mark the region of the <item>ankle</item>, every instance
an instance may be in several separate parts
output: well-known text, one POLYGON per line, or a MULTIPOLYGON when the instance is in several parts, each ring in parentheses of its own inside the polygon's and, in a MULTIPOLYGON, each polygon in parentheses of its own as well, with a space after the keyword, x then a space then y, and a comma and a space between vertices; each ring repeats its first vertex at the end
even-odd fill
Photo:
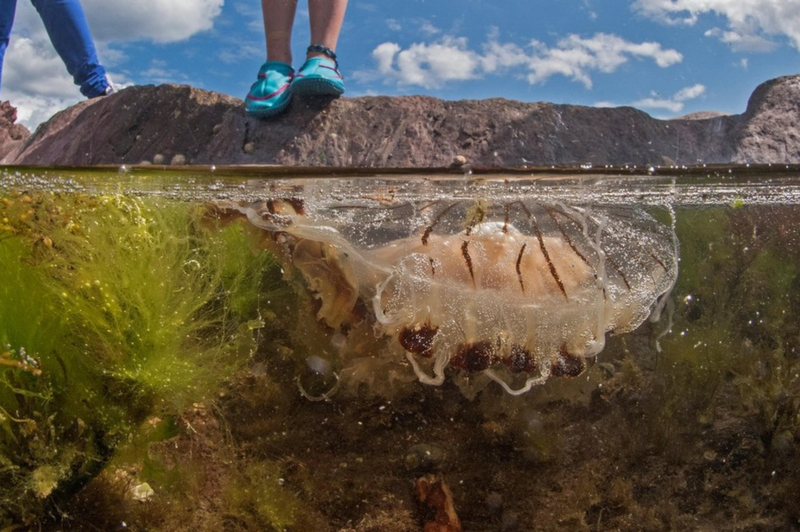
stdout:
POLYGON ((307 49, 306 59, 318 57, 326 58, 332 60, 338 67, 338 63, 336 54, 334 50, 323 45, 319 44, 311 44, 307 49))
POLYGON ((291 65, 292 63, 292 59, 291 55, 281 54, 269 54, 268 52, 266 60, 268 62, 276 62, 285 63, 291 65))

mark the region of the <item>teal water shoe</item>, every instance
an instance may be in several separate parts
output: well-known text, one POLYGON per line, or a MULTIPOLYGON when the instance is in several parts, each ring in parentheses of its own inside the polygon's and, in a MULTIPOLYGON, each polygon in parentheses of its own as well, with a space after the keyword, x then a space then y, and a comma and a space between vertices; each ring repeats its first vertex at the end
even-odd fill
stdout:
POLYGON ((344 93, 344 88, 343 77, 339 71, 335 60, 324 57, 312 57, 306 61, 295 77, 291 85, 291 92, 305 96, 338 96, 344 93))
POLYGON ((294 75, 294 69, 287 63, 275 61, 268 61, 262 65, 258 75, 258 79, 251 87, 245 101, 245 109, 249 115, 261 118, 271 117, 285 111, 290 103, 292 94, 290 88, 294 75))

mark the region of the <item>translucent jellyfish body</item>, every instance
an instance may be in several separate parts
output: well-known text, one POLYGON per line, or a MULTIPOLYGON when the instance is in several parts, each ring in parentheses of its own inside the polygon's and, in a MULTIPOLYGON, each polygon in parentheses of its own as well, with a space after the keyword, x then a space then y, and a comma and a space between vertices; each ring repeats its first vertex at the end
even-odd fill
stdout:
POLYGON ((309 288, 320 301, 318 318, 334 329, 345 329, 356 321, 370 320, 377 334, 390 338, 390 356, 405 356, 421 382, 437 386, 444 382, 448 370, 485 374, 513 394, 523 393, 552 376, 576 376, 584 370, 586 360, 604 349, 606 334, 632 331, 651 315, 676 282, 678 267, 677 241, 673 229, 638 207, 578 207, 556 202, 532 201, 491 202, 478 200, 411 202, 372 201, 353 205, 330 203, 314 211, 299 200, 280 199, 248 204, 221 203, 217 208, 245 215, 252 224, 267 231, 279 245, 286 262, 301 271, 309 288))

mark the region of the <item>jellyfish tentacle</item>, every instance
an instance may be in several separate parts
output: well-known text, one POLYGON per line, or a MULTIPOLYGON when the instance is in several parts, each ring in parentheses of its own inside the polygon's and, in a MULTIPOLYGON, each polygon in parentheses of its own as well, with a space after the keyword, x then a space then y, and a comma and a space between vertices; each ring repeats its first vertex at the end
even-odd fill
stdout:
POLYGON ((340 377, 336 372, 332 372, 336 380, 332 387, 327 391, 317 396, 312 395, 306 391, 302 384, 299 375, 295 380, 300 394, 306 399, 313 402, 320 402, 329 400, 338 390, 340 383, 340 377))
POLYGON ((413 354, 406 352, 406 358, 410 363, 414 372, 418 378, 418 380, 424 384, 439 386, 444 382, 444 366, 446 362, 437 368, 439 362, 438 357, 434 365, 434 377, 431 377, 423 371, 413 354))
POLYGON ((492 369, 485 369, 483 372, 487 377, 501 385, 507 393, 513 396, 518 396, 528 392, 534 387, 544 383, 549 376, 549 371, 543 371, 542 374, 536 377, 528 378, 523 386, 517 389, 512 388, 511 385, 504 380, 492 369))

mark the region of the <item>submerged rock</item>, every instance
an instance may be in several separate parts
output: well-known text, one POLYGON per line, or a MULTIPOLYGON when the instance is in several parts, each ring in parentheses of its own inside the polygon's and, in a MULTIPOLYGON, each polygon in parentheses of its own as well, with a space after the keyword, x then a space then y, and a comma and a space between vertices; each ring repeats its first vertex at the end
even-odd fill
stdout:
POLYGON ((765 82, 755 90, 743 115, 723 115, 713 112, 694 113, 674 120, 660 120, 632 107, 601 108, 540 102, 530 103, 501 99, 449 101, 423 96, 341 98, 337 100, 296 98, 287 114, 267 121, 246 117, 241 99, 181 85, 135 86, 106 98, 84 101, 54 116, 23 144, 5 150, 4 164, 63 165, 134 164, 144 161, 174 161, 174 156, 183 155, 182 164, 266 164, 337 167, 447 167, 458 156, 477 168, 530 165, 620 164, 783 163, 797 162, 800 151, 800 139, 798 135, 800 76, 787 76, 765 82))

